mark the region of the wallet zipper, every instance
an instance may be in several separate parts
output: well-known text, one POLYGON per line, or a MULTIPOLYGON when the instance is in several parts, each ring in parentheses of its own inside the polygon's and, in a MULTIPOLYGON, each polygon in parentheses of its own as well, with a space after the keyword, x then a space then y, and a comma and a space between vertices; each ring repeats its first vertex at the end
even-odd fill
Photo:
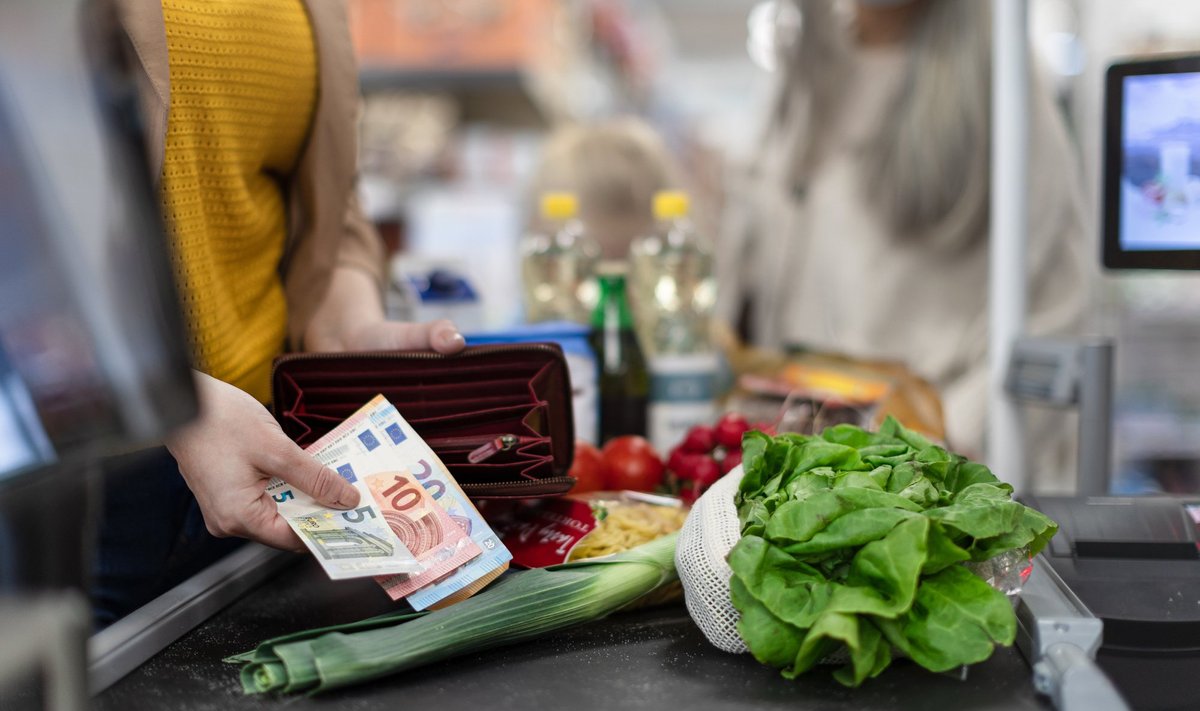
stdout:
POLYGON ((431 447, 444 446, 483 444, 496 439, 502 439, 506 440, 504 449, 510 449, 514 446, 538 439, 534 437, 523 437, 509 433, 495 434, 466 435, 430 438, 425 440, 431 447))
POLYGON ((483 462, 502 451, 509 451, 519 445, 526 444, 545 438, 533 437, 523 437, 512 434, 490 434, 481 435, 435 438, 427 439, 426 443, 436 451, 439 446, 470 445, 478 445, 467 456, 468 463, 477 464, 483 462))
MULTIPOLYGON (((482 435, 436 438, 429 439, 425 442, 436 451, 436 445, 469 444, 482 443, 468 454, 468 462, 479 463, 502 451, 508 451, 517 446, 541 439, 537 437, 523 437, 511 434, 482 435)), ((521 481, 502 484, 459 482, 459 486, 466 492, 478 491, 487 492, 487 495, 502 497, 511 496, 519 497, 524 490, 532 488, 551 488, 562 486, 568 491, 576 480, 566 475, 542 479, 521 481)))
POLYGON ((560 485, 565 485, 563 494, 574 484, 575 478, 566 476, 548 478, 509 483, 500 485, 488 483, 458 483, 465 492, 480 491, 488 492, 485 497, 492 496, 499 497, 512 496, 521 497, 523 490, 533 488, 550 488, 560 485))

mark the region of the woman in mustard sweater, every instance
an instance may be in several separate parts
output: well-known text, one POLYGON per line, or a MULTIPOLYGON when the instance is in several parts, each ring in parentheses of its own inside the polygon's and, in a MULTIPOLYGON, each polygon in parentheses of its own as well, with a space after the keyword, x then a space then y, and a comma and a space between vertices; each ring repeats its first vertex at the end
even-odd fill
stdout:
MULTIPOLYGON (((211 535, 248 537, 279 548, 303 548, 264 491, 269 479, 278 476, 330 506, 354 507, 358 493, 339 476, 312 459, 286 437, 263 405, 269 397, 269 375, 272 359, 285 350, 323 351, 430 348, 446 353, 461 350, 465 341, 451 323, 410 324, 386 322, 382 304, 384 250, 355 200, 357 75, 343 3, 338 0, 109 0, 113 18, 126 35, 137 75, 150 167, 158 181, 184 307, 191 326, 201 404, 201 417, 166 443, 211 535)), ((100 584, 130 575, 119 565, 105 567, 102 531, 100 584)), ((162 545, 162 557, 178 558, 180 544, 162 545)), ((119 500, 107 512, 108 517, 122 516, 119 500)))

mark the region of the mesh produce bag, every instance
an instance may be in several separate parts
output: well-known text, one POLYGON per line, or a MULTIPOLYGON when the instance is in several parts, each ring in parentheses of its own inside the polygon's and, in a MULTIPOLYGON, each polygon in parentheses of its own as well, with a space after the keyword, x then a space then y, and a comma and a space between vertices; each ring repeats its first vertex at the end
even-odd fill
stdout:
POLYGON ((736 629, 740 615, 731 602, 730 580, 733 574, 725 559, 740 537, 740 527, 734 497, 742 478, 743 468, 739 465, 714 484, 696 501, 681 530, 675 556, 676 567, 684 589, 687 610, 711 644, 726 652, 742 653, 749 651, 736 629))

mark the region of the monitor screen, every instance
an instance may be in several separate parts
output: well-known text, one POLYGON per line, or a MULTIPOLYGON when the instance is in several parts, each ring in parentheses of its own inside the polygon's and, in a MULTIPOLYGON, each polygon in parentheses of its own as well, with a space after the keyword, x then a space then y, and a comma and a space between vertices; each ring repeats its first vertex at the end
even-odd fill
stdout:
POLYGON ((130 62, 118 43, 101 40, 109 26, 90 19, 96 4, 79 0, 22 0, 0 3, 0 489, 41 465, 152 444, 194 412, 187 342, 153 183, 147 170, 130 62))
POLYGON ((1200 55, 1117 63, 1108 68, 1105 107, 1104 266, 1123 269, 1200 269, 1200 55))

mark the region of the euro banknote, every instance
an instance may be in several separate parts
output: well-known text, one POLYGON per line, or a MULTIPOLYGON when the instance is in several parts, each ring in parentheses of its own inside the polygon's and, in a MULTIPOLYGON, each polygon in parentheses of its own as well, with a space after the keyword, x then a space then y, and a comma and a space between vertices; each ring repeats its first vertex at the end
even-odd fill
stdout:
POLYGON ((396 536, 376 504, 366 483, 356 473, 364 469, 372 451, 381 445, 370 435, 364 437, 359 424, 370 421, 366 409, 357 412, 327 435, 305 449, 309 454, 341 475, 360 492, 359 505, 351 511, 323 507, 307 494, 277 478, 268 483, 267 492, 275 502, 279 513, 313 554, 328 576, 333 580, 417 572, 423 568, 419 560, 396 536))
POLYGON ((332 438, 313 453, 320 461, 338 465, 338 471, 358 482, 365 482, 365 487, 370 493, 370 500, 399 542, 416 557, 420 565, 416 570, 406 571, 405 580, 413 580, 418 587, 441 577, 480 554, 480 549, 413 475, 416 465, 382 443, 386 438, 385 432, 372 421, 372 408, 368 404, 346 423, 340 437, 332 438))
POLYGON ((402 461, 408 464, 413 475, 478 547, 482 553, 448 574, 432 582, 420 581, 419 586, 411 576, 394 576, 383 584, 391 599, 404 598, 417 610, 443 606, 439 603, 464 599, 480 589, 507 569, 512 555, 474 506, 441 460, 386 399, 381 396, 368 403, 369 419, 384 435, 384 440, 402 461))
POLYGON ((445 509, 436 502, 426 488, 416 480, 409 466, 394 461, 385 463, 373 473, 365 477, 376 503, 394 533, 416 556, 421 565, 421 569, 402 576, 380 577, 375 578, 388 590, 401 590, 401 594, 391 596, 396 599, 445 576, 480 555, 481 550, 445 509))

